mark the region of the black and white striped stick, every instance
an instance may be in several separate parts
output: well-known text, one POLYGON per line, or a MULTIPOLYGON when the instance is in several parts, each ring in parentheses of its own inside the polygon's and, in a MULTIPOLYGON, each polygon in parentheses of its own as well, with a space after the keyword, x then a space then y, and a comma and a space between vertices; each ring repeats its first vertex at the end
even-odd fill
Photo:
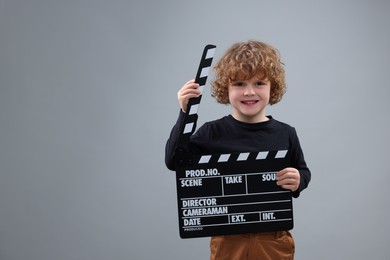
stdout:
POLYGON ((180 165, 192 163, 191 157, 183 147, 189 143, 190 137, 194 132, 196 128, 196 123, 198 118, 197 114, 203 91, 206 84, 207 79, 215 53, 216 46, 210 44, 205 46, 203 52, 198 70, 194 81, 200 85, 201 96, 195 98, 191 98, 188 103, 185 117, 181 125, 180 134, 178 142, 177 153, 177 163, 180 165))

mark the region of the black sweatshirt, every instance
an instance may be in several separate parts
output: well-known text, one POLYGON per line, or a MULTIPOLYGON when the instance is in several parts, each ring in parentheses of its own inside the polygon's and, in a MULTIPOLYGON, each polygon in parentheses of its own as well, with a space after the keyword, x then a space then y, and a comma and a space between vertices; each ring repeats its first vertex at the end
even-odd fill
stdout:
MULTIPOLYGON (((269 116, 268 121, 257 123, 246 123, 238 121, 230 115, 213 121, 207 122, 196 131, 191 137, 187 149, 194 154, 216 154, 227 153, 250 152, 285 150, 289 150, 290 154, 291 163, 290 167, 296 168, 299 172, 301 177, 299 189, 291 194, 296 198, 299 196, 300 192, 306 188, 311 178, 311 174, 309 168, 307 167, 297 134, 294 128, 286 124, 276 120, 269 116)), ((171 132, 170 136, 166 144, 165 155, 165 162, 168 169, 175 171, 175 151, 180 133, 180 127, 185 115, 181 110, 179 117, 171 132)))

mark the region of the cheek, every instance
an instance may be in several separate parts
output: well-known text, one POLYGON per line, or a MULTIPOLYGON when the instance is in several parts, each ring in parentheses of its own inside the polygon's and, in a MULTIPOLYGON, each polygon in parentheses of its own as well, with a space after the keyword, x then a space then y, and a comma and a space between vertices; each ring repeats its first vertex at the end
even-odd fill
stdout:
POLYGON ((270 90, 269 88, 267 89, 263 89, 265 90, 260 93, 260 94, 262 98, 262 99, 269 100, 270 98, 271 92, 270 94, 270 90))
POLYGON ((230 105, 231 103, 232 105, 233 101, 231 94, 228 94, 227 100, 230 105))
POLYGON ((225 101, 226 100, 230 103, 232 103, 232 98, 233 100, 234 93, 232 92, 235 92, 231 90, 231 87, 229 87, 226 92, 225 94, 226 94, 225 98, 226 97, 225 101))
POLYGON ((233 103, 236 99, 237 101, 238 96, 236 92, 232 91, 229 91, 227 94, 227 98, 230 104, 231 103, 233 103))

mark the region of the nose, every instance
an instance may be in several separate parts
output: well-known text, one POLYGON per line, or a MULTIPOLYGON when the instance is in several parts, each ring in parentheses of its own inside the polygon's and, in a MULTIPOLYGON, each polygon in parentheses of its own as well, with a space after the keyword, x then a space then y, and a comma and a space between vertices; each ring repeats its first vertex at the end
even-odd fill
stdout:
POLYGON ((254 86, 252 84, 248 84, 245 88, 244 92, 244 96, 248 96, 255 95, 254 86))

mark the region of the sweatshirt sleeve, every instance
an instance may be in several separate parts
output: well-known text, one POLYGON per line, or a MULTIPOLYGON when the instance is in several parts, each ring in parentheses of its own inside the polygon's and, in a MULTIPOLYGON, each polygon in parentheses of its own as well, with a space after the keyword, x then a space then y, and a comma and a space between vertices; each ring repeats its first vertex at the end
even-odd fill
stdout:
POLYGON ((177 120, 170 133, 170 135, 166 143, 165 150, 165 163, 168 169, 174 171, 175 171, 175 152, 180 134, 180 128, 185 116, 185 114, 181 109, 177 120))
POLYGON ((298 190, 296 191, 292 194, 294 198, 298 198, 300 194, 300 192, 304 190, 308 185, 311 179, 311 173, 309 168, 308 167, 304 158, 304 155, 296 132, 293 128, 293 133, 291 143, 292 141, 292 162, 295 168, 299 171, 300 177, 300 184, 298 190))

